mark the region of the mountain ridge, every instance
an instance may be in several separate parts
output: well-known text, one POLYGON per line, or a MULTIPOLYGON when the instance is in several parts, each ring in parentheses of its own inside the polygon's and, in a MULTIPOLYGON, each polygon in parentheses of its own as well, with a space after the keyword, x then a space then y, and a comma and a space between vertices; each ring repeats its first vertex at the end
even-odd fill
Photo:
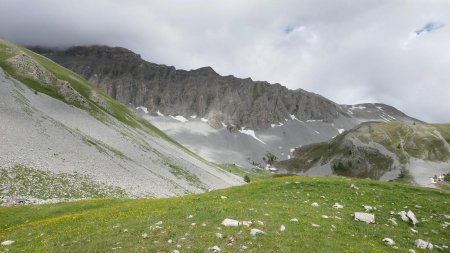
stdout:
POLYGON ((30 49, 42 54, 81 75, 104 90, 113 97, 126 104, 131 104, 135 107, 142 106, 149 108, 149 114, 156 115, 157 111, 167 115, 180 115, 186 117, 194 115, 207 119, 212 127, 221 127, 222 123, 235 125, 252 129, 268 128, 272 124, 278 123, 290 118, 292 114, 300 120, 319 120, 330 121, 345 114, 336 103, 319 95, 301 89, 291 90, 277 83, 273 84, 263 81, 254 81, 250 78, 243 79, 232 76, 222 76, 218 74, 210 67, 204 67, 193 70, 177 70, 174 66, 159 65, 142 60, 139 55, 123 48, 113 48, 104 46, 82 47, 78 46, 63 50, 58 50, 35 48, 30 49))

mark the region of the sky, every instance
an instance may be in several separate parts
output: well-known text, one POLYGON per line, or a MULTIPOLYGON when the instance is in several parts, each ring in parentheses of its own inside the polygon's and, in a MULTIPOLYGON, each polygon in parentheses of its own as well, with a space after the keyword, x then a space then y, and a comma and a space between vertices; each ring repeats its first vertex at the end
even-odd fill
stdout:
POLYGON ((155 0, 151 1, 123 0, 0 0, 0 37, 24 45, 37 45, 55 47, 66 47, 76 45, 104 45, 125 47, 139 54, 147 61, 174 66, 179 69, 194 69, 211 65, 220 75, 230 75, 281 84, 291 89, 299 88, 319 94, 341 104, 352 104, 374 102, 389 104, 416 118, 429 122, 450 122, 450 0, 244 0, 155 0))

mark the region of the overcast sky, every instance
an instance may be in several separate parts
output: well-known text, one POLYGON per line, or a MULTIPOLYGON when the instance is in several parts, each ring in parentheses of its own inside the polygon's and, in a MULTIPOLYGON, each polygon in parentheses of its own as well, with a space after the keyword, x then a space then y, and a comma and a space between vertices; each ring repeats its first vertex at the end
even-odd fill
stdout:
POLYGON ((24 45, 63 46, 97 44, 126 47, 138 53, 148 61, 170 65, 183 69, 193 69, 210 65, 220 74, 280 83, 292 89, 300 88, 320 94, 338 103, 353 104, 367 102, 380 102, 394 106, 410 115, 429 122, 450 122, 450 0, 444 0, 327 0, 244 0, 163 0, 159 1, 85 0, 72 1, 54 0, 0 0, 0 37, 24 45))

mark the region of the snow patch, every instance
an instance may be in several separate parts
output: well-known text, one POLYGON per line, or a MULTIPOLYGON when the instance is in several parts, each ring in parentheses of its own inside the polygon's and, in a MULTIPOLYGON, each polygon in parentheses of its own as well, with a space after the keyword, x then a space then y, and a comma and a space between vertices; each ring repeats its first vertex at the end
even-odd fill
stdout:
POLYGON ((197 118, 197 115, 194 115, 190 116, 190 118, 195 119, 197 118))
POLYGON ((187 122, 188 121, 185 117, 178 115, 176 116, 169 116, 172 118, 178 121, 183 122, 187 122))
POLYGON ((206 123, 207 121, 208 123, 208 119, 202 118, 201 117, 201 121, 206 123))
POLYGON ((147 108, 143 106, 138 106, 140 107, 136 107, 136 110, 141 110, 146 114, 148 114, 149 113, 148 108, 147 108))
POLYGON ((166 115, 162 114, 159 110, 156 112, 158 116, 164 117, 166 115))
POLYGON ((337 129, 340 135, 341 134, 346 130, 344 129, 337 129))
POLYGON ((254 130, 247 129, 243 129, 238 131, 244 134, 248 135, 252 137, 256 140, 264 144, 266 144, 265 142, 258 138, 255 134, 254 130))

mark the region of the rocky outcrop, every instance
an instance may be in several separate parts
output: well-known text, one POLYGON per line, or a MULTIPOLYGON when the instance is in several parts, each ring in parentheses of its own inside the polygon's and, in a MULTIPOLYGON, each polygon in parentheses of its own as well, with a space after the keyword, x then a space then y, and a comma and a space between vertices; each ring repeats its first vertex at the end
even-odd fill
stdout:
POLYGON ((31 48, 36 51, 79 74, 105 91, 114 98, 126 104, 148 107, 149 113, 156 115, 157 110, 166 115, 195 116, 208 119, 209 124, 214 127, 220 127, 224 124, 255 129, 267 128, 272 124, 285 121, 293 116, 301 120, 318 120, 331 121, 341 114, 345 114, 340 106, 321 96, 300 89, 296 90, 290 90, 279 84, 270 84, 266 82, 254 81, 250 78, 242 79, 231 76, 220 76, 210 66, 190 71, 178 70, 172 66, 160 65, 144 61, 139 55, 123 48, 100 46, 90 47, 73 47, 66 50, 53 50, 38 48, 31 48))

